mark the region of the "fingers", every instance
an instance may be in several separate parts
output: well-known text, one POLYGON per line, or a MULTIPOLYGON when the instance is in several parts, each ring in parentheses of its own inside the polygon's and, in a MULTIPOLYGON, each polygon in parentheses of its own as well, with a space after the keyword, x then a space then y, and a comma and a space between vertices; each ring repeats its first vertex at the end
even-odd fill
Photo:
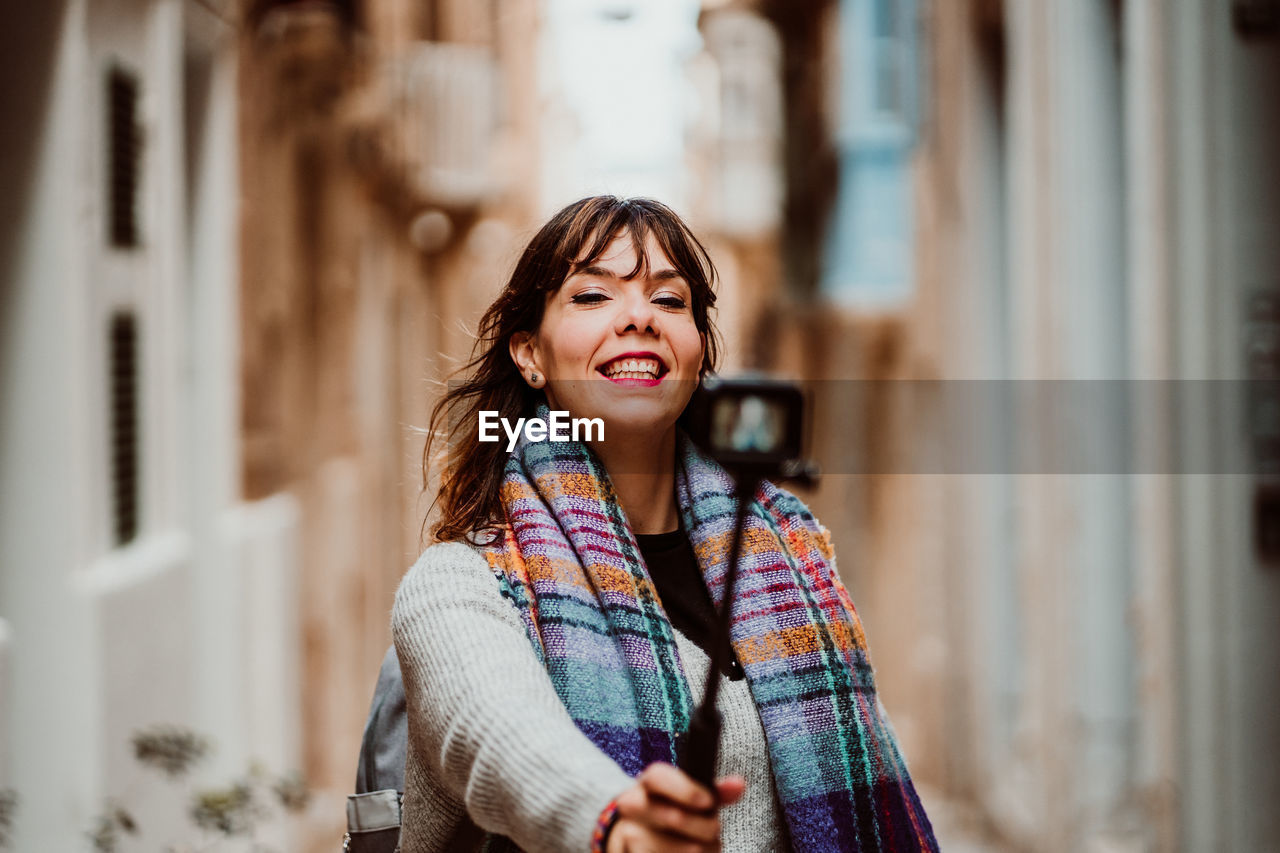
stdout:
POLYGON ((746 782, 744 777, 735 775, 723 778, 716 782, 718 804, 722 807, 734 804, 745 794, 746 782))
POLYGON ((636 821, 620 819, 610 834, 607 853, 719 853, 720 849, 719 841, 705 842, 693 841, 656 830, 636 821))
POLYGON ((702 844, 714 843, 718 840, 720 828, 718 817, 714 810, 692 810, 648 789, 642 780, 617 798, 618 813, 620 817, 633 821, 657 832, 702 844))
POLYGON ((651 827, 664 833, 702 843, 710 843, 718 840, 720 831, 720 820, 714 811, 702 812, 693 812, 672 804, 659 797, 650 797, 647 824, 651 827))
POLYGON ((686 850, 695 853, 719 850, 720 823, 717 808, 733 804, 743 797, 746 783, 742 776, 731 776, 716 781, 715 794, 670 764, 654 763, 642 771, 635 784, 617 798, 619 820, 610 836, 609 851, 686 850))
POLYGON ((711 809, 717 804, 711 792, 674 766, 663 763, 654 763, 645 768, 638 778, 648 792, 665 798, 688 809, 696 811, 706 811, 711 809))

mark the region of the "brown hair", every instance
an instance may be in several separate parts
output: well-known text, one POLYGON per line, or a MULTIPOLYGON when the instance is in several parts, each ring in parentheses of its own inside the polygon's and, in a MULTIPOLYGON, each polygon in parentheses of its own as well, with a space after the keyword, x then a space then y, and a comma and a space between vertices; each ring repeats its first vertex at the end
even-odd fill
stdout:
POLYGON ((716 298, 713 288, 716 272, 707 250, 675 212, 653 199, 598 196, 575 201, 554 215, 528 243, 504 289, 482 317, 470 361, 457 372, 468 377, 451 387, 433 408, 423 460, 424 489, 429 488, 429 471, 433 448, 443 439, 446 452, 439 489, 427 515, 439 503, 442 515, 430 530, 434 540, 449 541, 489 529, 502 517, 499 488, 508 456, 501 443, 478 441, 478 411, 491 410, 512 421, 532 414, 543 393, 529 387, 509 354, 509 341, 516 332, 535 332, 541 324, 548 295, 554 293, 576 269, 595 263, 614 239, 625 232, 630 237, 638 260, 629 277, 647 271, 646 241, 651 234, 690 288, 692 316, 705 344, 700 374, 714 369, 719 357, 719 336, 710 317, 716 298))

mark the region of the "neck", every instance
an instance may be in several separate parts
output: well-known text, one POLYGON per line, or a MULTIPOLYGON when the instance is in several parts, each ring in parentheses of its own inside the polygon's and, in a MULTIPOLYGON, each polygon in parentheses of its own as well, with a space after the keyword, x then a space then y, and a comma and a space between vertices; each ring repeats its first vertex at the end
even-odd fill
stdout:
POLYGON ((661 436, 636 436, 594 444, 593 448, 604 464, 620 503, 634 533, 642 535, 668 532, 678 528, 678 511, 675 498, 675 431, 673 427, 661 436))

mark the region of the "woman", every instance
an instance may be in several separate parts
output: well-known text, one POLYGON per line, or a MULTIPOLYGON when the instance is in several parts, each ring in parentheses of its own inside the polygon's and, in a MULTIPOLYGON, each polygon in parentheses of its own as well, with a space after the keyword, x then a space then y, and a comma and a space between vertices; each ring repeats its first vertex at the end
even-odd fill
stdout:
POLYGON ((651 851, 932 850, 937 846, 877 699, 858 618, 835 572, 829 536, 798 499, 766 482, 755 496, 734 603, 734 659, 719 676, 724 729, 715 791, 706 790, 672 765, 708 668, 716 601, 722 593, 733 506, 731 481, 687 439, 677 424, 700 378, 716 364, 718 341, 711 319, 714 270, 707 252, 673 211, 651 200, 583 199, 558 212, 531 240, 506 287, 484 317, 468 381, 450 391, 433 412, 432 435, 447 434, 451 451, 441 478, 435 539, 399 586, 392 626, 410 710, 402 840, 404 852, 474 849, 651 851), (552 411, 602 423, 604 433, 557 441, 480 441, 480 412, 495 412, 509 424, 552 411))

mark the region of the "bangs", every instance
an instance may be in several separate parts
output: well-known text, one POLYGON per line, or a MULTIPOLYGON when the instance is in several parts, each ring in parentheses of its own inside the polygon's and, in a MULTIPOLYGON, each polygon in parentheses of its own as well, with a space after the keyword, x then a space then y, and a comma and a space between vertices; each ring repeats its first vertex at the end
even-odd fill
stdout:
POLYGON ((620 234, 627 233, 636 257, 636 265, 623 277, 628 279, 648 274, 652 268, 648 252, 648 238, 652 235, 672 266, 688 284, 695 300, 705 310, 715 303, 713 287, 715 271, 707 251, 673 211, 657 202, 647 199, 619 199, 611 197, 598 197, 581 206, 562 236, 556 253, 565 273, 546 282, 546 290, 555 290, 573 273, 596 262, 620 234))
MULTIPOLYGON (((629 237, 637 259, 636 264, 623 278, 628 279, 648 273, 650 266, 646 246, 651 227, 642 217, 630 215, 624 203, 610 211, 598 225, 590 228, 590 233, 584 234, 577 247, 566 246, 562 258, 567 262, 570 275, 582 268, 594 264, 599 259, 618 236, 625 232, 629 237)), ((571 231, 565 238, 574 237, 571 231)))

